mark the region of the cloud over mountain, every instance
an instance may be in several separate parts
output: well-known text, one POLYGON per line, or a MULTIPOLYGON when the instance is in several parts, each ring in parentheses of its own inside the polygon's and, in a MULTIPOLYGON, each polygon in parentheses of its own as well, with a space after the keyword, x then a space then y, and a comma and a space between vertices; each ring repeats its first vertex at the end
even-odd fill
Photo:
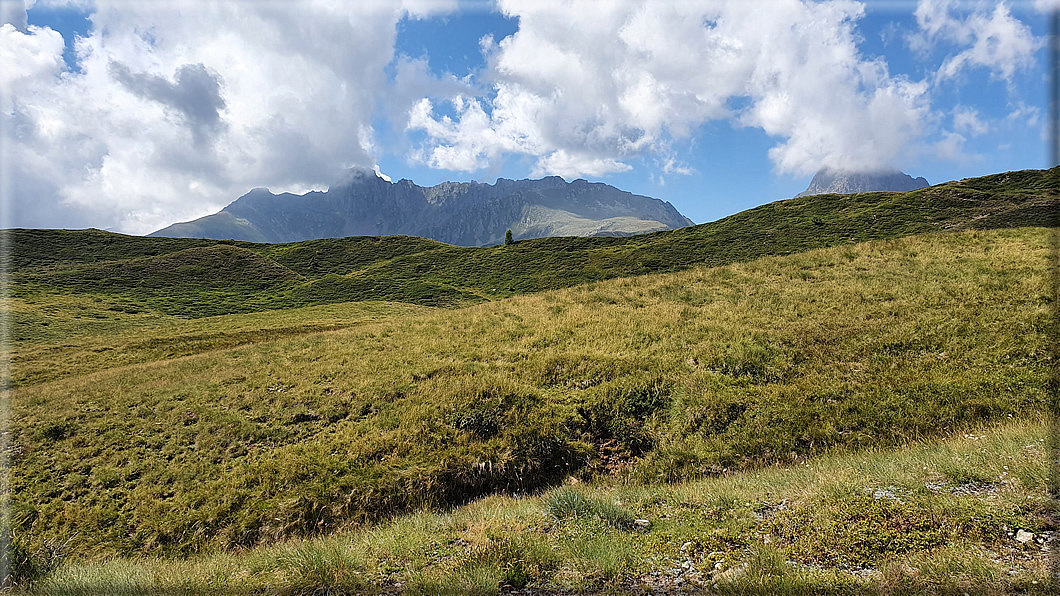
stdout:
POLYGON ((132 2, 125 0, 0 0, 0 159, 5 169, 3 194, 13 207, 4 226, 94 226, 138 234, 215 211, 249 188, 267 186, 280 192, 321 189, 351 166, 392 165, 489 175, 591 177, 630 172, 661 187, 662 176, 700 173, 712 165, 697 161, 702 146, 724 146, 711 127, 755 139, 747 144, 782 174, 808 175, 822 167, 862 170, 909 166, 901 161, 925 155, 955 163, 968 161, 988 143, 1012 148, 1029 144, 1008 133, 1036 128, 1043 110, 1014 89, 1030 80, 1043 46, 1019 12, 1055 7, 1055 0, 1037 0, 1031 5, 926 0, 901 5, 908 31, 891 35, 898 41, 882 50, 866 41, 867 4, 851 0, 616 0, 605 2, 526 0, 459 3, 455 0, 132 2), (501 12, 462 52, 475 55, 450 70, 438 67, 438 55, 398 47, 399 31, 428 31, 439 36, 425 47, 449 57, 446 34, 465 35, 470 29, 446 29, 449 12, 476 10, 501 12), (88 14, 82 38, 34 25, 33 10, 72 9, 88 14), (968 79, 988 77, 1005 91, 1003 115, 976 102, 968 79), (887 62, 895 48, 922 59, 912 67, 887 62), (409 22, 441 16, 426 28, 409 28, 409 22))
POLYGON ((374 164, 372 115, 387 86, 384 70, 393 58, 397 22, 411 11, 424 15, 452 9, 451 3, 386 1, 360 2, 141 2, 98 0, 92 4, 92 32, 73 41, 78 68, 67 69, 62 58, 64 39, 52 29, 4 24, 0 30, 0 51, 4 64, 3 139, 6 163, 19 177, 9 192, 14 199, 12 225, 57 226, 53 213, 67 214, 75 222, 142 234, 178 219, 196 217, 224 206, 219 202, 255 186, 302 189, 325 183, 348 166, 374 164))
POLYGON ((644 154, 666 155, 672 142, 689 137, 701 124, 726 119, 740 126, 758 127, 779 140, 769 154, 781 171, 809 173, 824 165, 863 169, 885 165, 922 134, 929 109, 926 84, 889 74, 886 62, 860 55, 855 24, 865 11, 860 3, 842 0, 813 3, 796 0, 775 0, 767 6, 741 1, 572 3, 556 1, 500 0, 500 9, 520 22, 517 33, 500 41, 484 40, 493 92, 480 97, 456 96, 450 102, 456 118, 434 115, 435 105, 426 98, 411 110, 408 127, 426 132, 429 138, 419 156, 431 166, 471 172, 504 154, 521 153, 536 157, 536 173, 600 175, 629 168, 625 160, 644 154))

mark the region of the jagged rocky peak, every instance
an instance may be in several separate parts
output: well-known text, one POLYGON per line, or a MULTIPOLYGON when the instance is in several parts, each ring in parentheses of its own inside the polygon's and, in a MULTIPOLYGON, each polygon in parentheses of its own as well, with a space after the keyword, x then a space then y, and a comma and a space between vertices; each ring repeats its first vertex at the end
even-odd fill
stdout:
POLYGON ((849 194, 865 192, 877 192, 881 191, 902 192, 910 191, 929 186, 928 181, 922 177, 914 178, 896 169, 883 169, 872 171, 853 171, 833 169, 825 167, 818 171, 814 176, 808 188, 795 197, 801 197, 822 194, 849 194))
POLYGON ((357 168, 348 171, 325 192, 315 191, 303 195, 273 194, 266 189, 254 189, 219 212, 190 222, 177 223, 150 235, 154 236, 232 239, 260 242, 291 242, 320 238, 352 236, 415 235, 464 246, 502 244, 509 229, 516 240, 546 236, 578 236, 623 235, 673 229, 693 224, 669 203, 649 197, 635 195, 601 183, 589 183, 581 179, 570 183, 557 176, 534 180, 498 180, 494 185, 475 182, 447 182, 424 188, 404 179, 396 184, 375 169, 357 168))

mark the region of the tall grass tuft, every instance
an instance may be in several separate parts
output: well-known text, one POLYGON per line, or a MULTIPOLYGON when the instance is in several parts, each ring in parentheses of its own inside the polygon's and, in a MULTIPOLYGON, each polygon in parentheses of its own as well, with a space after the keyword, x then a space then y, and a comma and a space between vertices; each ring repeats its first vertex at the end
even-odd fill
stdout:
POLYGON ((544 508, 547 514, 558 521, 571 520, 579 518, 596 518, 615 528, 626 529, 633 527, 634 517, 628 510, 606 499, 588 496, 574 486, 562 486, 548 492, 543 498, 544 508))

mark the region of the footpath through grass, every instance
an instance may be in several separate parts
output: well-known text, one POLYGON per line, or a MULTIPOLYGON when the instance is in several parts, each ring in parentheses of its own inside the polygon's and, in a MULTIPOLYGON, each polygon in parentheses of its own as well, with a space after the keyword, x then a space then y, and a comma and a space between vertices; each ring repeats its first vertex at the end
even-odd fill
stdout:
MULTIPOLYGON (((104 332, 64 335, 15 342, 14 362, 24 384, 13 390, 10 442, 12 519, 19 546, 30 552, 62 543, 74 557, 179 556, 241 548, 360 527, 395 514, 461 503, 487 494, 532 492, 576 478, 608 476, 633 483, 672 482, 776 464, 795 464, 834 450, 849 451, 949 435, 994 422, 1037 417, 1046 405, 1049 230, 1025 228, 932 235, 850 245, 718 267, 607 281, 453 310, 391 310, 392 306, 358 306, 191 321, 125 313, 121 333, 145 338, 116 347, 104 332), (213 337, 227 334, 216 351, 180 347, 180 337, 213 337), (302 326, 302 331, 238 340, 240 333, 302 326), (83 359, 75 376, 49 374, 47 368, 83 359)), ((808 554, 818 547, 798 544, 795 516, 769 533, 808 554)), ((866 516, 889 516, 888 501, 859 500, 866 516)), ((928 540, 934 549, 950 539, 948 531, 928 540)), ((37 306, 16 298, 29 317, 37 306)), ((622 529, 617 543, 635 536, 622 529)))
POLYGON ((352 531, 243 551, 172 559, 124 557, 93 561, 67 560, 29 592, 69 596, 190 593, 199 594, 495 594, 525 587, 533 593, 677 593, 682 590, 729 594, 962 594, 1048 594, 1058 586, 1048 583, 1048 549, 1057 545, 1049 525, 1048 471, 1045 450, 1047 426, 1040 417, 985 427, 930 442, 915 442, 899 450, 870 450, 674 485, 567 484, 534 497, 490 497, 442 512, 423 511, 352 531))

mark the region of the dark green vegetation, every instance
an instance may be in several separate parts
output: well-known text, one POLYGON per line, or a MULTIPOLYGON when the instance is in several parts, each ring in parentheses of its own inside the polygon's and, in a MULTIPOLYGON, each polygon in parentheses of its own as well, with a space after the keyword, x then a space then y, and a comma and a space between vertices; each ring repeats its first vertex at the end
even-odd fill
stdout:
POLYGON ((118 312, 154 311, 188 318, 364 300, 390 300, 430 306, 456 306, 613 278, 746 261, 766 255, 788 254, 826 246, 932 232, 1028 226, 1056 226, 1060 203, 1047 192, 1060 185, 1060 170, 1014 172, 953 182, 906 193, 867 193, 855 195, 821 195, 771 203, 712 223, 666 232, 619 238, 542 238, 494 248, 456 247, 414 237, 362 237, 270 245, 207 240, 129 237, 97 231, 16 230, 12 232, 14 289, 17 297, 72 293, 100 298, 118 312))
POLYGON ((959 573, 1021 590, 997 565, 974 562, 1011 547, 1014 528, 1045 529, 1044 468, 1017 447, 996 461, 977 454, 941 457, 894 475, 829 484, 810 495, 755 482, 768 466, 816 467, 821 458, 965 433, 988 424, 1041 419, 1046 402, 1049 232, 1042 227, 975 230, 1047 222, 1053 173, 1013 173, 910 193, 814 197, 768 206, 714 224, 640 238, 548 239, 483 249, 461 249, 412 238, 363 238, 278 245, 130 238, 97 232, 15 231, 16 294, 6 301, 14 322, 10 498, 13 526, 24 572, 71 588, 86 568, 105 586, 122 573, 130 586, 186 586, 188 565, 222 565, 194 584, 255 589, 276 582, 307 593, 337 585, 357 592, 398 576, 424 592, 496 591, 498 585, 540 582, 595 589, 670 565, 645 553, 684 557, 704 573, 727 572, 737 590, 789 581, 859 586, 855 571, 874 568, 885 585, 916 591, 920 578, 959 573), (466 293, 466 302, 499 295, 590 281, 573 287, 456 308, 375 302, 338 303, 349 280, 385 276, 394 271, 393 288, 419 283, 466 293), (505 504, 499 521, 458 523, 424 513, 389 525, 380 520, 424 508, 437 511, 490 493, 532 494, 573 478, 583 483, 505 504), (53 571, 56 548, 78 560, 144 555, 222 557, 174 564, 165 581, 121 558, 108 570, 70 564, 53 571), (315 294, 326 281, 336 288, 334 304, 255 311, 268 305, 315 294), (955 498, 965 486, 1004 498, 1005 509, 986 518, 987 504, 955 498), (224 552, 326 534, 338 538, 273 547, 242 561, 224 552), (253 312, 206 317, 215 294, 253 312), (650 259, 676 272, 593 282, 645 270, 650 259), (953 231, 855 243, 864 235, 924 231, 953 231), (753 259, 817 242, 839 246, 753 259), (955 561, 930 572, 925 556, 955 561), (646 534, 632 521, 640 516, 654 520, 646 534), (896 556, 925 575, 888 563, 896 556), (591 480, 626 488, 587 488, 591 480), (692 262, 701 244, 714 252, 692 262), (891 228, 871 226, 890 213, 891 228), (473 279, 475 262, 488 282, 473 279))

